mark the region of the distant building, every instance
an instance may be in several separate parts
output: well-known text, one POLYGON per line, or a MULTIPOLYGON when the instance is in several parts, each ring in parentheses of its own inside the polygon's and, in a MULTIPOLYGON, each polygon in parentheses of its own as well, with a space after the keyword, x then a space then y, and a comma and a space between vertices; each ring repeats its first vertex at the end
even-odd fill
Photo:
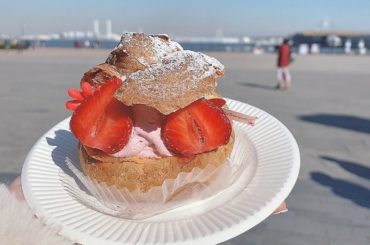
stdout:
POLYGON ((99 26, 99 22, 98 20, 94 20, 93 25, 93 32, 95 36, 100 36, 99 26))
POLYGON ((347 55, 348 54, 352 53, 352 43, 351 39, 347 39, 344 44, 344 51, 347 55))
POLYGON ((370 47, 370 33, 352 32, 327 31, 310 31, 312 32, 307 31, 307 32, 298 33, 294 34, 291 38, 293 42, 293 47, 298 47, 302 44, 306 44, 311 46, 313 44, 317 44, 321 47, 340 47, 344 48, 348 39, 349 41, 350 39, 352 47, 357 46, 362 41, 365 47, 370 47))
POLYGON ((106 35, 107 37, 111 37, 113 32, 112 31, 112 24, 111 20, 107 20, 106 23, 106 35))

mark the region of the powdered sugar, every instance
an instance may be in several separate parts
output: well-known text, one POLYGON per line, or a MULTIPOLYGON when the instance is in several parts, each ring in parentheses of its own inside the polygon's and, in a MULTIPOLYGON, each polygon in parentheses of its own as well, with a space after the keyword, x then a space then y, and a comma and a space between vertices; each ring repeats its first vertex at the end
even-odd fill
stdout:
POLYGON ((121 38, 120 42, 114 50, 121 49, 126 52, 130 55, 130 51, 125 49, 135 48, 143 51, 140 56, 133 57, 138 61, 143 65, 147 66, 151 64, 159 62, 161 58, 172 52, 177 51, 183 50, 180 44, 169 39, 167 35, 163 34, 157 35, 149 35, 149 36, 139 33, 130 32, 128 33, 124 33, 121 38), (144 57, 150 54, 150 60, 148 57, 144 57))
POLYGON ((133 80, 138 83, 142 94, 146 96, 163 98, 166 97, 171 98, 182 95, 186 91, 190 91, 200 86, 199 81, 207 77, 218 77, 218 72, 223 72, 224 66, 219 61, 204 54, 187 50, 170 53, 164 57, 161 62, 155 64, 142 71, 138 71, 129 75, 127 80, 133 80), (168 77, 172 77, 171 82, 163 83, 163 79, 168 77), (161 80, 162 82, 155 82, 155 80, 161 80))
POLYGON ((124 45, 131 42, 132 38, 134 34, 134 32, 126 32, 128 33, 124 33, 121 37, 121 40, 120 41, 116 47, 116 48, 114 49, 119 48, 124 45))
POLYGON ((122 72, 128 77, 123 82, 122 86, 115 94, 116 98, 127 105, 144 104, 155 108, 162 113, 166 115, 186 106, 192 102, 208 94, 213 92, 217 84, 217 78, 224 74, 224 67, 219 61, 204 54, 183 49, 179 44, 170 40, 167 35, 147 35, 139 33, 127 33, 122 36, 121 42, 108 58, 107 63, 114 65, 122 69, 122 72))
POLYGON ((172 41, 167 37, 168 39, 168 41, 165 40, 157 36, 149 36, 150 39, 154 46, 154 50, 157 52, 153 55, 155 55, 155 59, 159 61, 160 59, 161 58, 166 56, 170 53, 174 52, 175 51, 179 51, 183 50, 183 49, 179 43, 172 41))

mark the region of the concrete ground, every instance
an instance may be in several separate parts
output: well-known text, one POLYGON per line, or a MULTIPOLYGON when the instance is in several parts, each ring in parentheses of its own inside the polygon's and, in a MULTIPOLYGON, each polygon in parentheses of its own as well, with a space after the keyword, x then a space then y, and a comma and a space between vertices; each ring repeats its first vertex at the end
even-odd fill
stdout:
MULTIPOLYGON (((302 165, 298 182, 287 200, 289 209, 287 213, 271 217, 247 232, 233 239, 223 243, 224 245, 255 244, 293 245, 308 244, 370 244, 370 87, 370 57, 348 56, 298 56, 291 68, 293 86, 291 90, 284 92, 275 90, 275 56, 271 55, 256 56, 245 54, 223 53, 213 53, 226 67, 226 76, 219 83, 219 90, 224 96, 252 104, 274 115, 288 127, 296 138, 301 151, 302 165)), ((81 76, 89 67, 104 61, 107 54, 107 50, 35 50, 20 54, 13 52, 0 52, 0 113, 1 117, 0 132, 0 182, 6 182, 19 175, 25 156, 36 140, 53 125, 71 114, 63 108, 68 97, 66 91, 70 87, 76 87, 81 76)))

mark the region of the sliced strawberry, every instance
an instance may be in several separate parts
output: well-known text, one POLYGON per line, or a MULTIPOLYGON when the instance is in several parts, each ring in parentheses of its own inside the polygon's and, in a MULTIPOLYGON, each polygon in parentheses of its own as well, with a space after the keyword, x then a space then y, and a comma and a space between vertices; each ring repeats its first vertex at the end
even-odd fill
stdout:
POLYGON ((113 97, 114 93, 121 85, 122 81, 118 78, 114 78, 104 84, 95 90, 91 96, 87 97, 75 111, 72 116, 70 123, 70 127, 73 134, 86 146, 93 148, 99 149, 109 154, 114 153, 122 149, 127 143, 131 134, 133 124, 130 115, 129 107, 126 106, 113 97))
POLYGON ((81 91, 77 90, 79 89, 72 88, 68 89, 68 92, 69 96, 74 100, 67 101, 65 105, 68 110, 72 110, 72 111, 76 110, 81 103, 88 97, 92 94, 94 89, 92 87, 89 83, 85 82, 82 82, 81 85, 81 91))
POLYGON ((88 97, 89 96, 93 93, 93 89, 91 85, 92 84, 90 84, 87 82, 83 82, 81 83, 82 95, 83 93, 84 97, 88 97))
POLYGON ((226 101, 224 99, 220 98, 211 98, 213 99, 208 99, 208 101, 209 101, 216 105, 220 107, 223 107, 226 103, 226 101))
POLYGON ((221 108, 208 101, 205 99, 199 99, 188 106, 177 111, 169 115, 164 122, 161 129, 161 136, 167 148, 174 153, 183 156, 189 156, 205 152, 211 151, 219 147, 228 143, 232 129, 231 123, 221 108))
POLYGON ((83 101, 84 100, 84 96, 83 95, 78 89, 77 89, 72 88, 68 89, 68 95, 74 99, 79 101, 83 101))

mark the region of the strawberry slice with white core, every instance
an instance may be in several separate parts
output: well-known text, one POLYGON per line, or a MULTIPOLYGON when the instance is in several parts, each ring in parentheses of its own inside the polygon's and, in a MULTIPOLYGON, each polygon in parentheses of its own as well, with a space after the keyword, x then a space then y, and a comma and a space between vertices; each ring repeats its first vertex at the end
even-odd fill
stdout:
POLYGON ((98 149, 110 154, 116 153, 124 147, 127 143, 131 134, 133 122, 132 122, 130 109, 114 97, 115 91, 121 86, 122 82, 119 78, 113 78, 94 90, 93 93, 82 101, 73 114, 70 123, 70 127, 73 134, 80 140, 83 145, 93 148, 98 149))
POLYGON ((232 130, 232 126, 230 121, 221 108, 212 103, 207 100, 202 98, 179 110, 167 116, 161 128, 161 136, 167 148, 174 153, 183 156, 189 156, 214 150, 223 145, 228 144, 232 130))

